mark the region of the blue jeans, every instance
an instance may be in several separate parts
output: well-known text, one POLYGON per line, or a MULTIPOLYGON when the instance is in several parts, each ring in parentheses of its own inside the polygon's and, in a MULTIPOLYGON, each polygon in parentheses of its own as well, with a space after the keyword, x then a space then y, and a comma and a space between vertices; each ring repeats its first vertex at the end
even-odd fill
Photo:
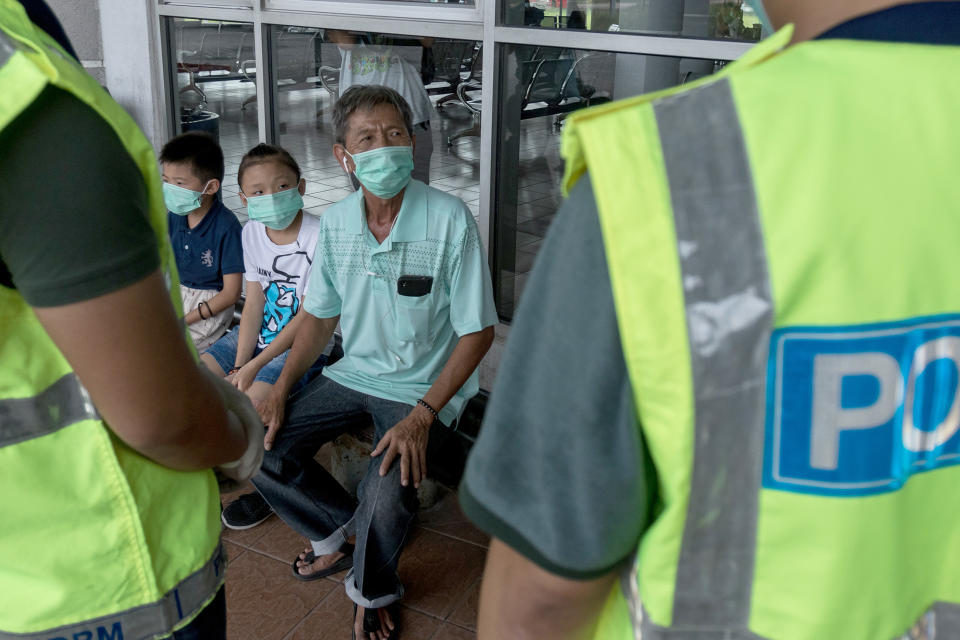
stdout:
MULTIPOLYGON (((239 327, 236 327, 213 343, 204 353, 214 358, 220 367, 225 373, 234 368, 239 338, 239 327)), ((259 370, 254 380, 273 385, 279 377, 290 351, 288 350, 277 356, 259 370)), ((302 378, 294 386, 291 392, 295 392, 319 374, 327 360, 327 356, 321 355, 302 378)), ((259 354, 262 350, 259 346, 255 346, 251 359, 259 354)))
POLYGON ((359 504, 313 457, 321 446, 346 432, 369 425, 372 418, 377 443, 389 429, 412 412, 413 406, 375 397, 349 389, 321 375, 288 400, 285 422, 270 451, 265 452, 261 472, 251 480, 266 501, 287 524, 310 540, 315 555, 335 552, 350 536, 355 535, 354 565, 345 582, 348 595, 359 605, 372 608, 382 607, 402 597, 403 589, 396 572, 399 556, 412 520, 420 505, 412 482, 406 487, 401 486, 399 457, 395 460, 385 477, 378 476, 382 455, 370 460, 366 473, 358 488, 359 504))
POLYGON ((226 640, 226 618, 225 587, 221 587, 213 601, 188 625, 172 634, 173 640, 226 640))

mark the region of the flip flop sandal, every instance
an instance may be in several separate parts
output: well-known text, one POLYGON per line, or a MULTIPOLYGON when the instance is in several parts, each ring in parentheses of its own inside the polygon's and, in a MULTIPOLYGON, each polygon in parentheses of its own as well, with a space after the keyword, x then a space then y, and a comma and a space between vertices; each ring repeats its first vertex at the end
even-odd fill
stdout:
POLYGON ((314 581, 353 567, 353 555, 354 545, 345 542, 338 550, 346 555, 325 569, 307 575, 301 574, 298 570, 298 561, 307 564, 311 564, 316 560, 316 556, 313 551, 308 552, 304 558, 297 557, 293 562, 291 566, 294 576, 301 581, 314 581))
MULTIPOLYGON (((365 609, 363 620, 363 630, 365 634, 374 633, 381 630, 381 621, 378 613, 378 609, 365 609)), ((398 608, 395 602, 386 606, 394 625, 394 629, 389 631, 389 640, 398 640, 400 629, 398 613, 398 608)), ((354 617, 354 621, 356 617, 356 606, 355 604, 354 617)))

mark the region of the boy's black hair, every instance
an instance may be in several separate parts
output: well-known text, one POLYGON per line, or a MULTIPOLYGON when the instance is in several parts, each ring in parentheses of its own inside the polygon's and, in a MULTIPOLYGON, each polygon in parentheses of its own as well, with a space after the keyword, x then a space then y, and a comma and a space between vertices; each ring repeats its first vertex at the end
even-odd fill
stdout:
POLYGON ((189 131, 173 138, 164 145, 159 156, 160 163, 176 163, 189 162, 192 166, 195 176, 201 180, 206 181, 216 179, 222 182, 224 175, 224 155, 219 145, 207 132, 197 131, 189 131))
POLYGON ((294 173, 298 182, 301 177, 301 172, 298 164, 289 152, 279 146, 260 143, 245 154, 242 159, 238 169, 238 185, 242 190, 242 177, 246 169, 254 165, 270 161, 278 162, 290 168, 294 173))

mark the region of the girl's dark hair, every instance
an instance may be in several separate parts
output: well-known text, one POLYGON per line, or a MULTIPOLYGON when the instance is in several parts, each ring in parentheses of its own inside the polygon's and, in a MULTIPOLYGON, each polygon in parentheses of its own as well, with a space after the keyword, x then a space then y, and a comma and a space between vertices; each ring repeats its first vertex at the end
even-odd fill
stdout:
POLYGON ((243 176, 246 169, 252 166, 266 162, 277 162, 286 166, 293 171, 298 181, 300 180, 301 174, 299 166, 295 160, 288 151, 279 146, 260 143, 245 154, 242 159, 238 171, 238 186, 242 187, 243 176))

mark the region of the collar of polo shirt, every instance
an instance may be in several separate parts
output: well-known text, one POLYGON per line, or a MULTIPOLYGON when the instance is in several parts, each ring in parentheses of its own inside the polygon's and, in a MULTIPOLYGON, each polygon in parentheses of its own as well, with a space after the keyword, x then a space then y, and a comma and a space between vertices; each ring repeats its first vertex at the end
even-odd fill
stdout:
MULTIPOLYGON (((392 230, 387 239, 397 242, 409 242, 427 240, 427 203, 428 191, 425 184, 412 179, 405 188, 403 200, 392 230)), ((358 235, 363 234, 367 227, 362 192, 358 190, 352 197, 356 199, 358 214, 349 220, 347 231, 358 235)))

